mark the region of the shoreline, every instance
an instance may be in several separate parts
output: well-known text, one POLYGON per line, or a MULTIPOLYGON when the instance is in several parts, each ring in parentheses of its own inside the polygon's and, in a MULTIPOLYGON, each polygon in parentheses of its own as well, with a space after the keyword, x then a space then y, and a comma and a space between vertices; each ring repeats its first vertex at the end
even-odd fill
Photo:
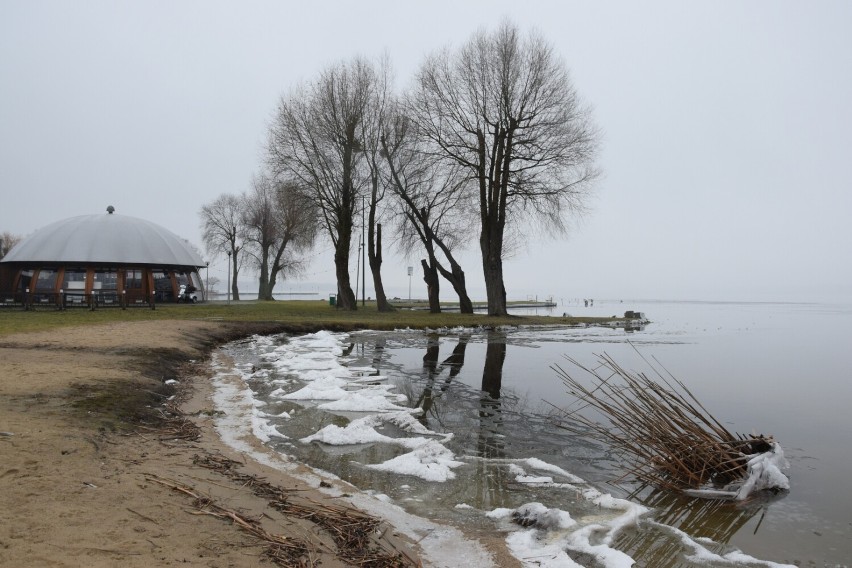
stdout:
POLYGON ((0 455, 0 565, 109 567, 114 566, 189 565, 225 567, 292 565, 298 557, 323 566, 352 566, 358 554, 369 556, 376 566, 418 566, 422 550, 393 526, 304 481, 308 468, 291 462, 292 472, 270 467, 223 444, 215 430, 209 357, 215 346, 256 333, 273 333, 286 330, 282 324, 253 324, 170 320, 114 323, 40 332, 10 334, 0 338, 0 455), (363 531, 350 545, 338 527, 355 521, 362 522, 363 531), (177 398, 170 402, 172 380, 178 381, 177 398))

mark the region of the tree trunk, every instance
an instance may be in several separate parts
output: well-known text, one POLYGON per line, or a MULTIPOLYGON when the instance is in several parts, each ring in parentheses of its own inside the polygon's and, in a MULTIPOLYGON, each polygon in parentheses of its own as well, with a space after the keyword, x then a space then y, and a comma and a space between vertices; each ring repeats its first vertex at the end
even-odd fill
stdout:
POLYGON ((234 301, 239 301, 238 276, 238 267, 237 256, 236 252, 230 256, 231 260, 233 264, 232 269, 232 282, 230 283, 231 289, 231 296, 234 301))
POLYGON ((374 215, 371 210, 371 222, 369 228, 368 255, 376 296, 377 308, 379 312, 390 312, 395 311, 393 307, 388 301, 385 293, 381 276, 382 255, 381 234, 381 224, 377 222, 374 237, 374 233, 372 220, 374 215))
POLYGON ((262 282, 262 280, 259 284, 258 295, 258 300, 267 301, 271 299, 271 295, 269 291, 269 286, 268 282, 262 282))
POLYGON ((459 298, 460 312, 466 314, 473 314, 473 305, 466 291, 466 287, 464 271, 461 268, 451 257, 449 260, 453 271, 448 271, 438 263, 437 267, 441 274, 453 287, 459 298))
POLYGON ((430 313, 441 313, 439 297, 439 274, 434 262, 431 265, 426 259, 422 259, 421 263, 424 275, 423 279, 427 286, 427 290, 430 310, 430 313))
POLYGON ((275 299, 273 293, 274 288, 277 280, 277 270, 271 270, 269 275, 267 290, 268 288, 268 296, 265 300, 274 301, 275 299))
POLYGON ((258 300, 271 300, 271 290, 269 286, 269 263, 268 259, 269 251, 268 247, 265 247, 260 250, 261 255, 261 259, 259 275, 259 279, 258 300))
POLYGON ((483 269, 488 305, 488 316, 503 316, 507 315, 505 286, 504 288, 502 257, 500 253, 502 238, 497 243, 489 242, 487 235, 484 231, 480 240, 482 253, 483 269))
POLYGON ((268 298, 270 301, 275 300, 273 293, 277 280, 277 276, 283 270, 282 259, 290 239, 288 238, 283 238, 278 242, 277 251, 275 257, 270 265, 268 281, 268 298))
POLYGON ((349 245, 336 247, 334 258, 338 290, 337 305, 342 309, 354 311, 357 310, 357 301, 354 293, 351 287, 349 271, 349 245))

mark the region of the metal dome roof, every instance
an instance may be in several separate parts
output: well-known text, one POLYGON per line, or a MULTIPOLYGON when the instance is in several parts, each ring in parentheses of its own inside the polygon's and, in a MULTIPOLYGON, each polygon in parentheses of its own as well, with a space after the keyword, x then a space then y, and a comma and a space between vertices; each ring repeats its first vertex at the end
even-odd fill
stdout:
POLYGON ((40 229, 16 245, 0 262, 85 263, 113 263, 179 265, 200 267, 206 264, 187 241, 158 225, 138 218, 113 214, 107 214, 78 216, 56 222, 40 229))

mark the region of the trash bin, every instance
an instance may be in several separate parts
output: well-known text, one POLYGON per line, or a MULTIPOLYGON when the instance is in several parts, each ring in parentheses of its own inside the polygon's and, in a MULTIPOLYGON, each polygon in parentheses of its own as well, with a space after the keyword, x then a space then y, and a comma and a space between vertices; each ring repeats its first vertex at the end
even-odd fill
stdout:
POLYGON ((329 297, 329 305, 332 306, 336 306, 336 296, 335 294, 331 294, 329 297))

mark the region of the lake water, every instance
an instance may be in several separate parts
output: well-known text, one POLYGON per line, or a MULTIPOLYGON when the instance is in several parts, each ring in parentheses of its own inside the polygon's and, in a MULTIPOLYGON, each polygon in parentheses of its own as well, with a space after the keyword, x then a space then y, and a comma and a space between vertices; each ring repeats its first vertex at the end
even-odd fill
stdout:
MULTIPOLYGON (((561 303, 548 315, 622 315, 625 310, 642 311, 652 321, 641 329, 569 328, 444 329, 431 332, 363 332, 304 339, 282 336, 232 344, 222 349, 241 371, 245 387, 262 410, 261 438, 273 447, 417 514, 454 524, 471 533, 510 529, 498 512, 533 503, 570 515, 572 526, 555 527, 547 538, 570 553, 562 565, 621 566, 630 558, 639 566, 748 565, 848 566, 852 555, 852 493, 846 488, 852 465, 849 449, 852 436, 852 356, 849 351, 852 306, 809 303, 619 302, 596 301, 591 308, 578 303, 561 303), (622 474, 607 447, 556 426, 561 410, 575 405, 552 366, 559 365, 572 374, 579 373, 563 356, 594 366, 598 354, 607 354, 630 370, 647 371, 646 359, 657 362, 682 381, 713 415, 732 432, 772 434, 782 446, 789 461, 790 492, 740 503, 691 499, 661 492, 632 494, 633 486, 611 483, 622 474), (341 405, 341 396, 311 395, 305 388, 328 374, 345 375, 358 386, 361 406, 341 405), (584 491, 588 486, 649 508, 638 524, 619 525, 624 509, 605 510, 584 491), (601 522, 603 537, 578 539, 579 528, 601 522), (422 409, 411 423, 397 417, 399 407, 422 409), (375 396, 394 405, 379 413, 375 396)), ((530 551, 516 542, 514 550, 530 551)))

